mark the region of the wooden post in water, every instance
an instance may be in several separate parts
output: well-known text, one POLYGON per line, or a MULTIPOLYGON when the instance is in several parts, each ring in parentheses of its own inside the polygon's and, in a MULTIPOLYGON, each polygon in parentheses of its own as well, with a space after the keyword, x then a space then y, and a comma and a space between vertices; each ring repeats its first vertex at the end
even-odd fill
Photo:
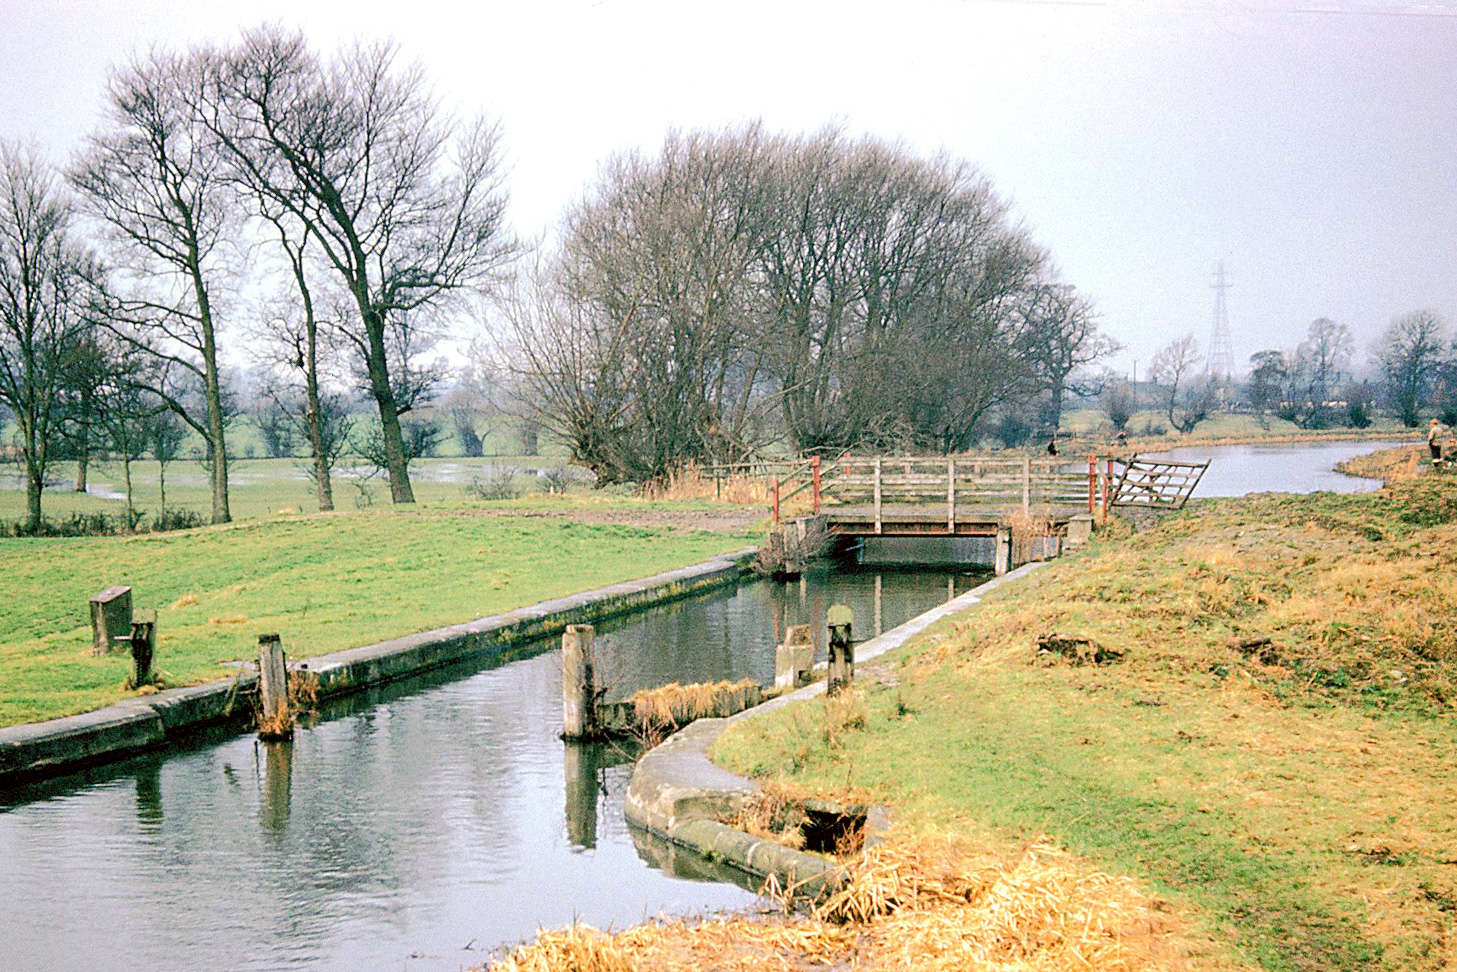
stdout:
POLYGON ((591 739, 596 733, 595 703, 596 697, 593 663, 594 628, 590 625, 568 625, 563 635, 562 644, 563 739, 591 739))
POLYGON ((288 684, 286 661, 280 635, 272 633, 258 635, 261 710, 259 718, 259 736, 265 739, 282 739, 291 738, 293 733, 292 717, 289 711, 288 684))
POLYGON ((853 680, 854 657, 853 652, 853 612, 847 605, 835 604, 826 611, 826 621, 829 632, 829 650, 827 694, 832 696, 850 688, 853 680))

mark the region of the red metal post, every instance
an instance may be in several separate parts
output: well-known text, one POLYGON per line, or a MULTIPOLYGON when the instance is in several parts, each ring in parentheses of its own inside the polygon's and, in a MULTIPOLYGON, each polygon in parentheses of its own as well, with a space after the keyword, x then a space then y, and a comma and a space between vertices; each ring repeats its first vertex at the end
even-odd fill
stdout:
POLYGON ((772 478, 771 482, 772 496, 772 505, 773 523, 777 526, 780 522, 780 482, 778 476, 772 478))
POLYGON ((1096 454, 1089 454, 1088 461, 1088 506, 1089 514, 1096 514, 1096 497, 1097 459, 1096 454))
POLYGON ((821 478, 820 457, 817 455, 811 457, 811 467, 813 479, 813 511, 815 515, 819 515, 821 508, 821 478))
POLYGON ((843 468, 844 475, 849 475, 851 471, 851 453, 847 450, 842 453, 842 459, 844 463, 843 468))

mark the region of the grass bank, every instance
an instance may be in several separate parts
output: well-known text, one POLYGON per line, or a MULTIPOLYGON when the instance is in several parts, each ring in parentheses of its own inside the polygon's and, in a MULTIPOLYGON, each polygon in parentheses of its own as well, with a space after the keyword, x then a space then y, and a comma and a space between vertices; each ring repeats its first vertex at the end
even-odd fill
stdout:
POLYGON ((640 504, 562 506, 523 512, 488 507, 365 511, 329 515, 291 516, 169 534, 90 538, 0 540, 0 575, 6 578, 0 618, 0 727, 91 710, 122 699, 130 661, 123 654, 91 657, 87 599, 111 584, 131 584, 135 606, 158 608, 158 664, 171 686, 230 676, 227 662, 250 657, 259 632, 280 632, 291 656, 301 658, 473 619, 555 597, 683 566, 748 544, 754 535, 743 524, 640 504))
POLYGON ((1107 871, 1134 877, 1196 920, 1196 932, 1231 943, 1235 957, 1271 969, 1439 969, 1457 963, 1457 769, 1452 760, 1457 689, 1457 482, 1429 475, 1374 494, 1255 497, 1203 503, 1147 532, 1110 538, 994 593, 982 607, 927 633, 862 685, 851 711, 804 703, 734 727, 720 742, 714 757, 736 769, 834 798, 871 799, 890 805, 904 833, 949 832, 1014 848, 1045 838, 1107 871))

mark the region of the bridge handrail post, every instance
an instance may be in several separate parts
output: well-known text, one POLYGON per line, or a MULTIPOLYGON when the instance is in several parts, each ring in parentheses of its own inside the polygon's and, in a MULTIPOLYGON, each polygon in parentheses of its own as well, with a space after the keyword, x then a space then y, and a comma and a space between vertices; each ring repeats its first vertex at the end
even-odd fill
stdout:
POLYGON ((956 467, 956 461, 954 457, 949 457, 947 464, 948 485, 947 492, 947 521, 948 534, 954 534, 956 525, 955 509, 956 493, 955 489, 956 467))
POLYGON ((811 456, 811 469, 813 480, 813 512, 817 517, 821 511, 821 461, 819 455, 811 456))
POLYGON ((1087 485, 1088 489, 1088 511, 1091 515, 1096 513, 1096 491, 1097 469, 1097 457, 1095 453, 1090 453, 1088 457, 1087 485))
POLYGON ((1112 499, 1111 495, 1114 457, 1110 454, 1106 459, 1103 486, 1103 496, 1102 511, 1105 521, 1110 511, 1112 499))
POLYGON ((877 457, 874 462, 873 485, 873 496, 875 520, 875 532, 878 536, 883 532, 882 519, 882 457, 877 457))

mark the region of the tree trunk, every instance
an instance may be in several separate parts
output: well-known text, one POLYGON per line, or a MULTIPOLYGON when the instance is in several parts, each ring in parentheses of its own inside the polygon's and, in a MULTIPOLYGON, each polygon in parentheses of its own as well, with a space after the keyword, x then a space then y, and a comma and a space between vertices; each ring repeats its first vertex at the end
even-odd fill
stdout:
POLYGON ((166 503, 165 484, 165 462, 158 460, 159 467, 158 474, 159 479, 160 507, 162 512, 165 513, 167 507, 166 503))
POLYGON ((398 410, 389 376, 384 337, 384 322, 377 311, 371 309, 365 312, 368 349, 367 365, 372 394, 379 409, 387 469, 390 480, 392 502, 398 504, 415 502, 408 473, 398 410))
POLYGON ((27 462, 26 486, 27 498, 27 519, 29 531, 33 534, 38 532, 42 524, 42 515, 41 498, 44 485, 43 478, 43 472, 33 463, 27 462))
POLYGON ((131 463, 130 449, 124 445, 122 458, 126 498, 126 527, 128 531, 134 530, 136 526, 136 518, 133 497, 133 489, 131 471, 130 467, 131 463))
POLYGON ((312 309, 305 290, 307 325, 306 394, 306 422, 312 450, 314 474, 318 504, 321 512, 328 512, 334 509, 329 458, 325 454, 322 426, 322 416, 317 375, 316 326, 312 318, 312 309))
POLYGON ((216 340, 210 309, 210 301, 194 245, 189 252, 189 267, 192 277, 203 344, 204 390, 207 414, 207 438, 212 454, 211 476, 212 500, 211 522, 215 524, 230 522, 225 426, 217 358, 216 340))

